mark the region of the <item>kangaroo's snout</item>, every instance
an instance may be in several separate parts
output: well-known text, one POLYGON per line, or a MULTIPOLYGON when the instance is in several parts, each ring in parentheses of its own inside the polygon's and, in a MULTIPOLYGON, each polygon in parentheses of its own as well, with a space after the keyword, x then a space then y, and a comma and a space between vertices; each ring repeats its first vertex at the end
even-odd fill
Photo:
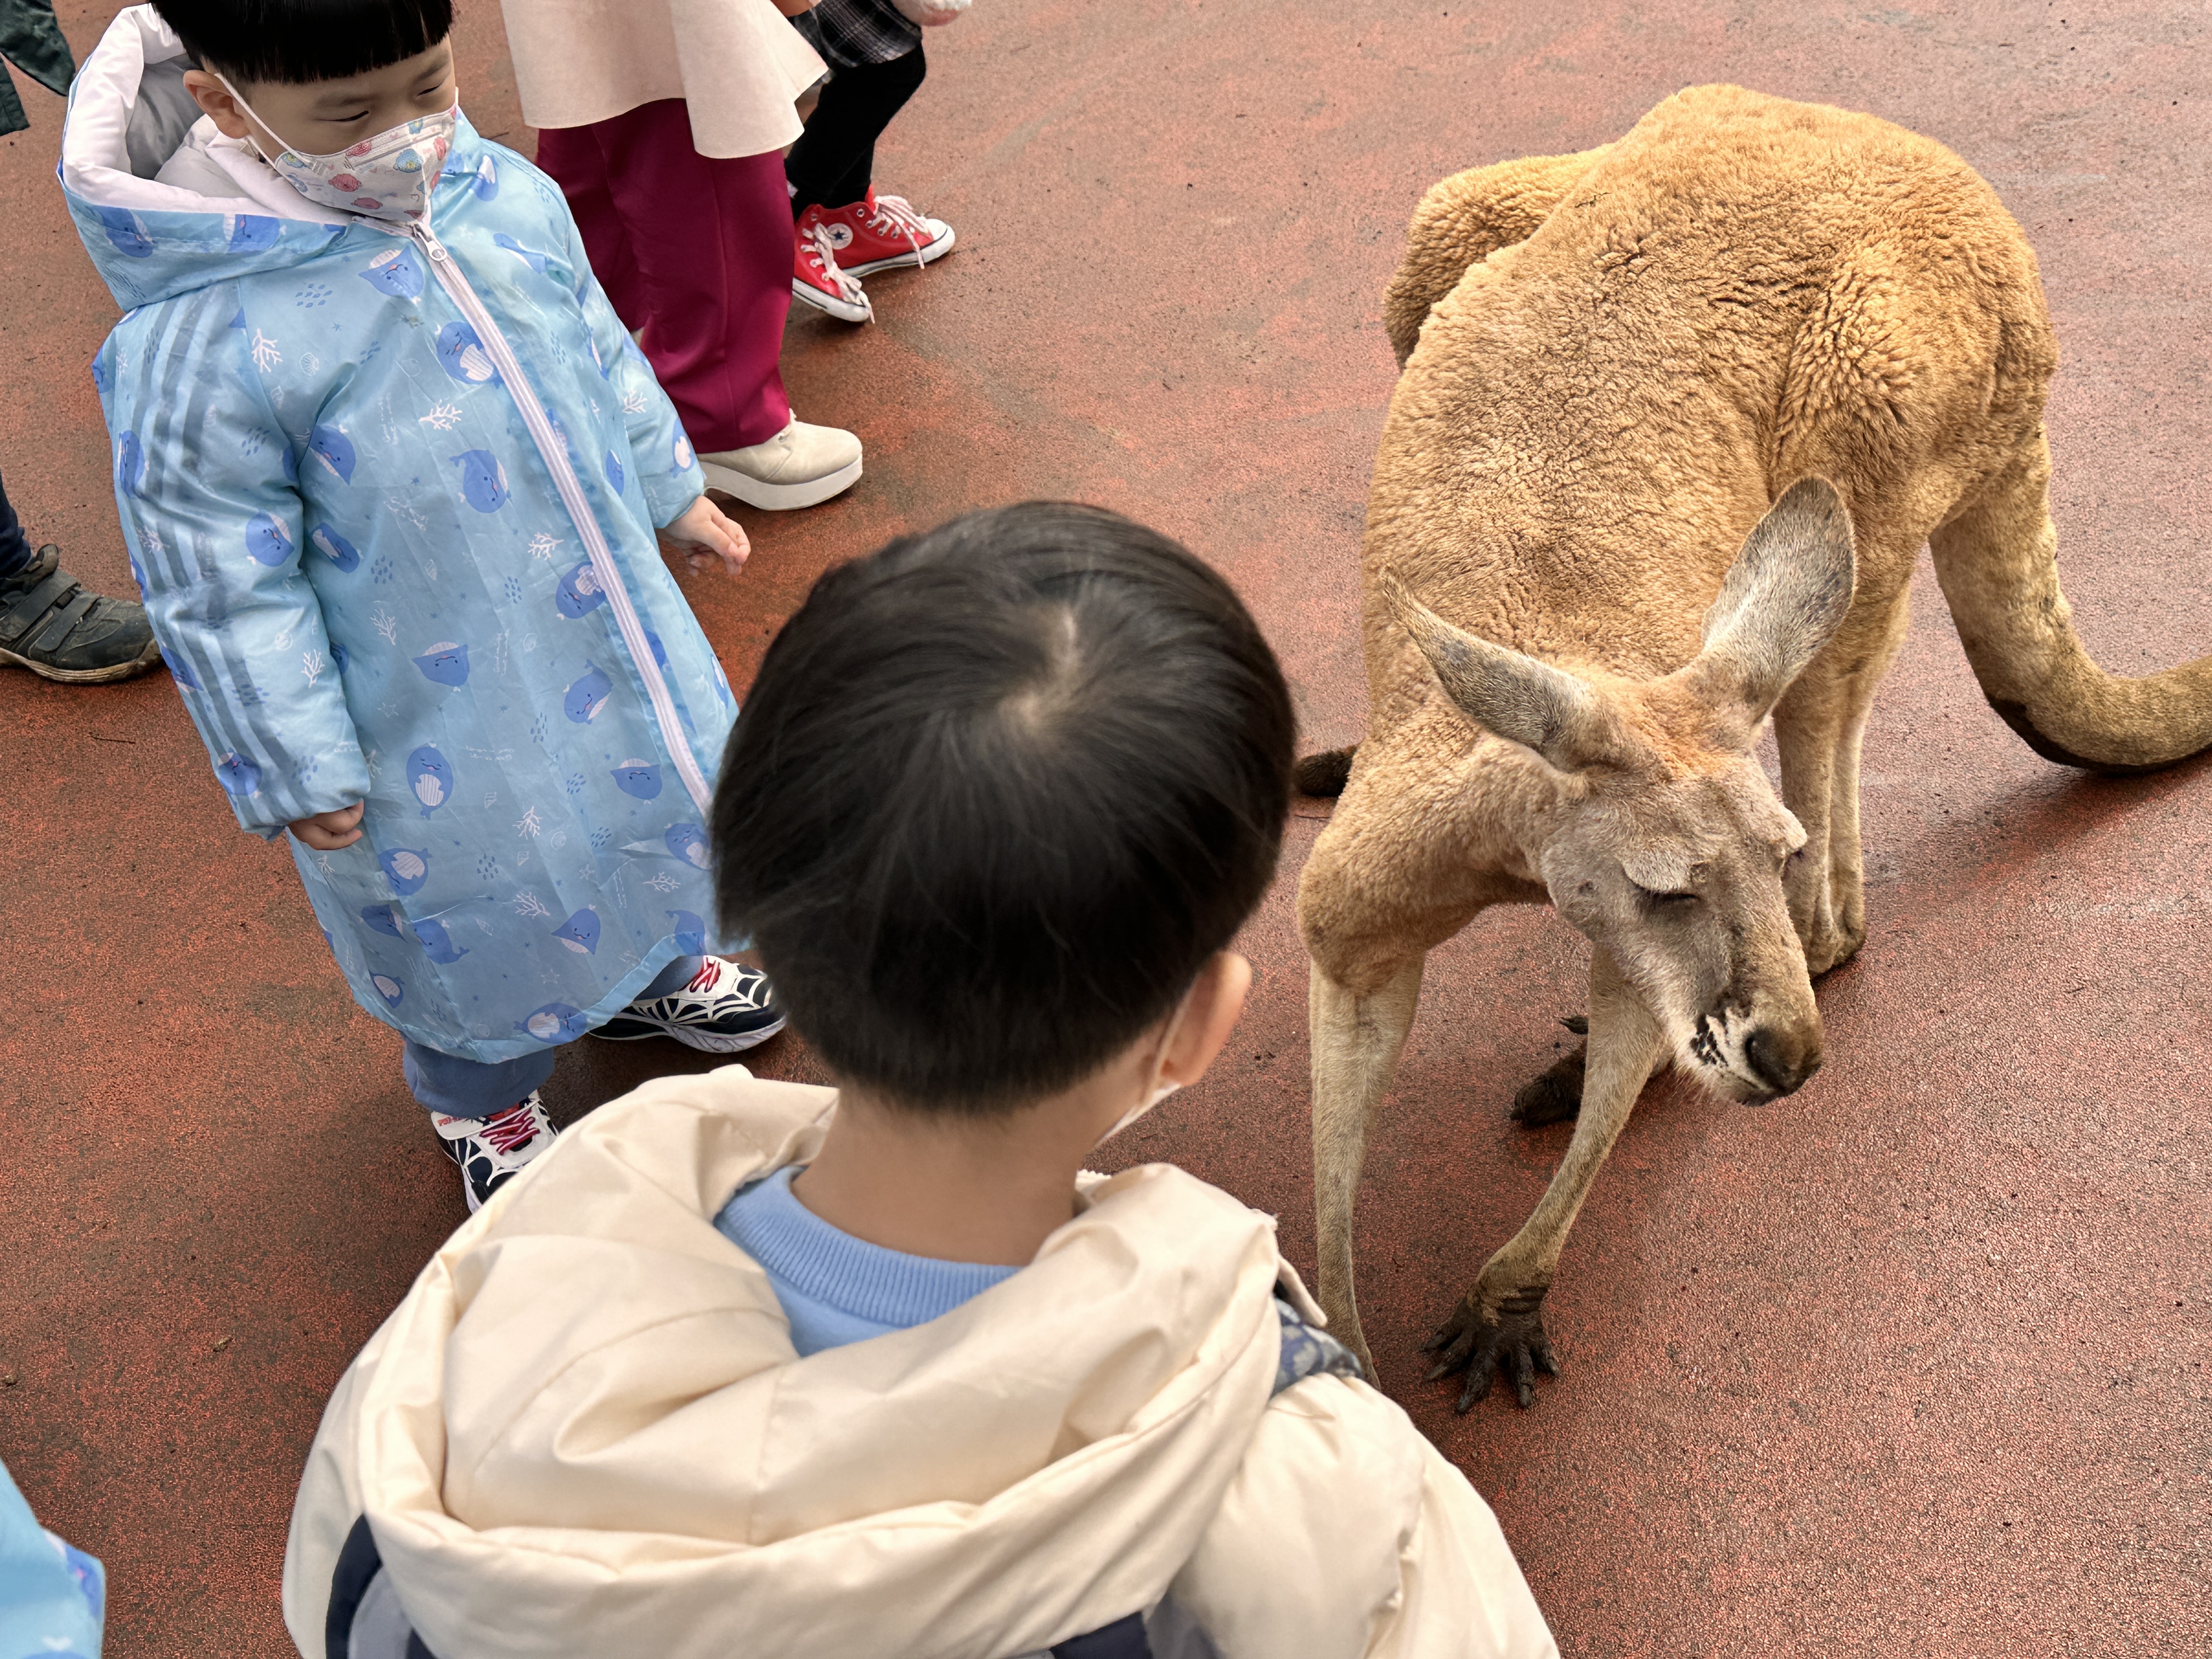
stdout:
POLYGON ((1755 1075, 1773 1091, 1774 1097, 1788 1096, 1800 1088, 1821 1067, 1823 1056, 1818 1029, 1808 1034, 1771 1026, 1763 1026, 1754 1030, 1744 1043, 1744 1060, 1755 1075))

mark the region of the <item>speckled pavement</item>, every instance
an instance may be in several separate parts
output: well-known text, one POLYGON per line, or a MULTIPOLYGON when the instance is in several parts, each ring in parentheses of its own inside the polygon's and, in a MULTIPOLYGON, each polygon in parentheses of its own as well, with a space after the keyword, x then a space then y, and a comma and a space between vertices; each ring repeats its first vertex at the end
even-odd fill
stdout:
MULTIPOLYGON (((1492 913, 1431 957, 1423 1009, 1368 1164, 1358 1234, 1363 1307, 1387 1387, 1492 1502, 1568 1656, 2191 1659, 2212 1650, 2212 1170, 2205 962, 2212 930, 2205 764, 2131 781, 2085 780, 2031 755, 1979 698, 1933 583, 1877 708, 1865 758, 1870 939, 1822 988, 1829 1063, 1798 1097, 1754 1109, 1656 1085, 1581 1216, 1547 1313, 1565 1370, 1524 1413, 1498 1395, 1462 1419, 1414 1348, 1537 1198, 1569 1133, 1509 1125, 1511 1090, 1552 1058, 1580 1000, 1586 946, 1545 912, 1492 913)), ((2065 360, 2050 409, 2064 577, 2082 635, 2108 667, 2137 672, 2212 649, 2208 573, 2212 114, 2200 7, 2073 3, 1546 5, 989 0, 930 41, 932 78, 883 146, 879 180, 958 227, 960 251, 928 271, 874 277, 875 326, 795 318, 786 362, 800 415, 861 432, 868 475, 847 499, 799 515, 748 515, 758 552, 744 579, 683 577, 737 684, 823 568, 967 507, 1038 495, 1102 501, 1182 536, 1240 585, 1282 653, 1316 746, 1355 739, 1363 717, 1353 574, 1367 473, 1393 379, 1377 301, 1420 189, 1463 165, 1603 142, 1679 86, 1717 79, 1872 111, 1945 140, 1993 182, 2039 252, 2065 360)), ((400 1082, 397 1037, 351 1006, 282 852, 238 834, 167 678, 74 690, 0 672, 0 836, 11 866, 0 968, 0 1454, 46 1522, 108 1564, 111 1656, 283 1656, 276 1579, 296 1475, 328 1388, 463 1209, 456 1182, 400 1082)), ((53 182, 60 101, 18 77, 34 126, 2 141, 0 470, 33 532, 108 591, 129 592, 88 361, 115 314, 76 242, 53 182)), ((1217 1073, 1115 1145, 1117 1158, 1172 1158, 1280 1217, 1288 1251, 1311 1261, 1303 963, 1289 895, 1324 805, 1309 802, 1248 948, 1261 975, 1249 1019, 1217 1073)), ((483 131, 527 149, 494 5, 464 0, 465 104, 483 131)), ((569 1119, 689 1052, 582 1043, 550 1092, 569 1119)), ((789 1036, 757 1054, 763 1073, 813 1074, 789 1036)), ((82 56, 106 13, 64 0, 61 16, 82 56)))

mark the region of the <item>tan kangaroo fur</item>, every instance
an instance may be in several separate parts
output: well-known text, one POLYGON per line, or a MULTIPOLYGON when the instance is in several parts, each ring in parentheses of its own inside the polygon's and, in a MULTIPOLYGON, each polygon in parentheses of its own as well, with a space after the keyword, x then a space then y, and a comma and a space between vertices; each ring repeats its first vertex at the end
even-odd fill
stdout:
POLYGON ((1923 541, 1984 694, 2039 753, 2072 764, 2118 771, 2165 766, 2212 744, 2212 658, 2136 681, 2106 676, 2077 642, 2056 574, 2042 411, 2057 357, 2033 252, 1990 189, 1943 147, 1871 118, 1720 87, 1682 92, 1601 149, 1475 169, 1437 185, 1417 211, 1385 314, 1402 368, 1376 463, 1362 562, 1371 724, 1301 880, 1298 915, 1309 953, 1321 1302, 1364 1359, 1352 1275, 1352 1206, 1365 1144, 1414 1014, 1425 955, 1491 903, 1548 902, 1593 941, 1587 1059, 1573 1142, 1534 1214, 1490 1261, 1434 1340, 1438 1374, 1465 1368, 1464 1411, 1504 1364, 1524 1406, 1552 1358, 1540 1311, 1573 1218, 1647 1079, 1670 1061, 1723 1097, 1756 1102, 1792 1092, 1820 1066, 1822 1035, 1809 977, 1850 957, 1865 938, 1857 764, 1870 700, 1905 630, 1908 579, 1923 541), (1770 711, 1780 746, 1780 798, 1750 750, 1770 711))

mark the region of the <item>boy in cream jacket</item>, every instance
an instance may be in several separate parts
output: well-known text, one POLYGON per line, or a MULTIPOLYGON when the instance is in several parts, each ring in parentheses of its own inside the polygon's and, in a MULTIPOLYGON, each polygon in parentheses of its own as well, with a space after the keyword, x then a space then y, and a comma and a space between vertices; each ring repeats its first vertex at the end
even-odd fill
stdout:
POLYGON ((1096 1143, 1205 1071, 1237 1019, 1251 969, 1227 946, 1269 884, 1286 809, 1294 717, 1273 657, 1231 590, 1182 548, 1109 513, 1035 503, 969 516, 826 575, 773 645, 725 759, 713 826, 722 921, 750 934, 837 1090, 754 1080, 740 1067, 654 1083, 591 1115, 457 1232, 341 1381, 313 1449, 295 1514, 283 1590, 289 1630, 309 1659, 563 1656, 569 1659, 1540 1659, 1557 1651, 1490 1510, 1327 1335, 1263 1216, 1168 1164, 1084 1175, 1096 1143))

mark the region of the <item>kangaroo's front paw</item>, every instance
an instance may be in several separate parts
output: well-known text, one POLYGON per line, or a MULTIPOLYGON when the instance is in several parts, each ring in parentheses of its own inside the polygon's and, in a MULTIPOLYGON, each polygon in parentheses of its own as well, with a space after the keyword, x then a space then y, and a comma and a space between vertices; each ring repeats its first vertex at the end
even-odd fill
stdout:
POLYGON ((1534 1285, 1487 1291, 1480 1279, 1421 1351, 1439 1356, 1426 1376, 1430 1382, 1463 1370, 1467 1379, 1454 1410, 1462 1414, 1486 1396, 1502 1367, 1514 1386, 1520 1407, 1534 1405, 1535 1370, 1557 1376, 1559 1369, 1543 1326, 1540 1308, 1548 1286, 1534 1285))

